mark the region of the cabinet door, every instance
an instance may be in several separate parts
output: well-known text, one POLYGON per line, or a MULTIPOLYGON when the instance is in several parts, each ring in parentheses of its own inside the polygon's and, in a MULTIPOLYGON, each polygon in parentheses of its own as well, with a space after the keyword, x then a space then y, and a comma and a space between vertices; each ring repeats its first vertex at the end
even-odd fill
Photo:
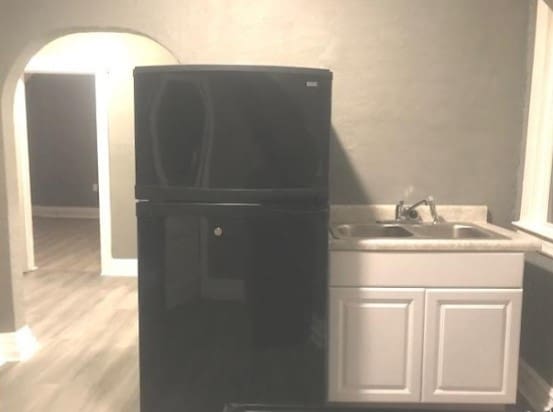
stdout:
POLYGON ((420 400, 420 387, 424 294, 424 289, 346 288, 330 288, 329 345, 329 402, 416 402, 420 400))
POLYGON ((522 293, 520 289, 436 289, 426 291, 425 333, 422 402, 461 403, 511 403, 515 402, 517 375, 522 293))

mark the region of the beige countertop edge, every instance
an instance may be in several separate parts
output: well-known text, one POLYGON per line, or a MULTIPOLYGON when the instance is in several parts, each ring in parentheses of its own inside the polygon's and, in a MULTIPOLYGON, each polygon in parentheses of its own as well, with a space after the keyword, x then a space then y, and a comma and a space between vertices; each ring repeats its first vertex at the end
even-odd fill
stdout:
POLYGON ((477 252, 529 252, 541 250, 541 244, 534 239, 522 233, 514 232, 504 228, 485 222, 470 222, 473 224, 498 233, 508 238, 506 239, 452 239, 452 240, 440 239, 368 239, 361 241, 349 242, 351 241, 330 238, 330 251, 336 251, 439 251, 462 252, 466 251, 477 252))

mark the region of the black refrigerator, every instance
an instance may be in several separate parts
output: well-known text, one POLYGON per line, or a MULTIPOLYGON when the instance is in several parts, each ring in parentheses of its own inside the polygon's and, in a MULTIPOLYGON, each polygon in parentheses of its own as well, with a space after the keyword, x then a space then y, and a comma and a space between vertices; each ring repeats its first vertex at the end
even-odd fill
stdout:
POLYGON ((328 161, 332 72, 321 69, 257 66, 200 66, 184 65, 135 68, 135 132, 137 217, 138 221, 140 395, 142 412, 220 412, 231 404, 293 405, 318 406, 326 401, 328 213, 328 161))

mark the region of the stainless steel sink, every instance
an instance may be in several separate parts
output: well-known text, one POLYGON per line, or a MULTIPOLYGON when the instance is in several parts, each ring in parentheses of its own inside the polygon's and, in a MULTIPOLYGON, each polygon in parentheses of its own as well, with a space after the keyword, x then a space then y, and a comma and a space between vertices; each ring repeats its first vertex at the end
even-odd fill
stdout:
POLYGON ((331 227, 331 233, 334 238, 339 239, 357 239, 400 238, 425 239, 505 239, 506 237, 491 231, 469 224, 443 222, 445 223, 427 224, 416 223, 368 224, 340 224, 331 227))
POLYGON ((505 237, 494 232, 468 224, 456 223, 439 223, 437 224, 414 224, 408 225, 408 230, 412 232, 416 237, 421 238, 444 239, 500 239, 505 237))
POLYGON ((364 239, 365 238, 401 238, 414 236, 413 234, 402 226, 395 224, 343 224, 331 227, 331 232, 334 237, 339 239, 348 238, 364 239))

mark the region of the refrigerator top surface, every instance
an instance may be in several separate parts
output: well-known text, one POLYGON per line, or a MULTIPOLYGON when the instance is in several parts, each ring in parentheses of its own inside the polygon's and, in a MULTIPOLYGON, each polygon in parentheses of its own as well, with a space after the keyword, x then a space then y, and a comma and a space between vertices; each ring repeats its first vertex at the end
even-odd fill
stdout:
POLYGON ((307 74, 332 78, 332 73, 330 70, 321 68, 311 68, 288 66, 249 65, 159 65, 157 66, 139 66, 134 69, 134 74, 147 73, 156 73, 163 72, 167 73, 174 72, 196 72, 201 71, 236 72, 261 72, 266 73, 270 72, 275 73, 298 73, 307 74))

